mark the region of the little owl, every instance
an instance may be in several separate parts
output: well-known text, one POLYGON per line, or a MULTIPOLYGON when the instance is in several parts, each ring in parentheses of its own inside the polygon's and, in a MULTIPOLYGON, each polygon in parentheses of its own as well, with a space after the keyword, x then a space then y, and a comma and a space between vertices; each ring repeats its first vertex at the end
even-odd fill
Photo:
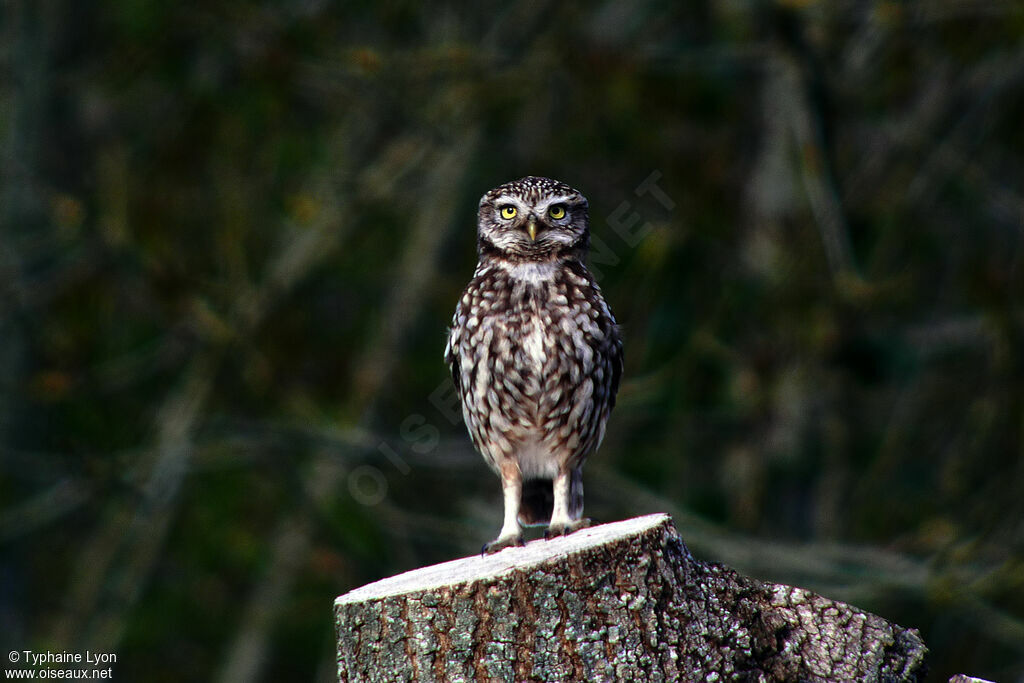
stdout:
POLYGON ((525 177, 488 191, 479 203, 477 248, 480 262, 455 311, 445 351, 471 440, 486 462, 501 478, 504 501, 504 521, 498 537, 483 548, 489 553, 523 543, 520 526, 548 523, 547 538, 567 534, 590 523, 583 516, 582 464, 600 446, 622 373, 622 346, 614 316, 584 262, 589 250, 588 202, 580 192, 560 182, 540 177, 525 177))

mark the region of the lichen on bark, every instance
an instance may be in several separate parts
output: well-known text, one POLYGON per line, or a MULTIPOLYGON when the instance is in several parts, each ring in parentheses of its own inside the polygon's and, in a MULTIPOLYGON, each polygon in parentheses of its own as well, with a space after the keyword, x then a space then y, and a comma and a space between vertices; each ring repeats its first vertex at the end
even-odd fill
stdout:
POLYGON ((923 678, 925 647, 917 632, 803 589, 760 582, 724 566, 694 559, 666 515, 652 515, 581 531, 561 539, 539 541, 490 556, 452 561, 376 582, 338 598, 335 605, 338 641, 338 675, 340 681, 593 681, 640 680, 650 681, 914 681, 923 678))

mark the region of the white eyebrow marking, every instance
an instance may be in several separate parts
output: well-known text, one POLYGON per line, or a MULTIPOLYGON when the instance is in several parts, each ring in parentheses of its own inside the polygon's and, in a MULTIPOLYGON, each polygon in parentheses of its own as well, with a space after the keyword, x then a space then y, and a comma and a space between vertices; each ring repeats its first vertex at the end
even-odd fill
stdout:
POLYGON ((576 195, 557 195, 546 199, 546 201, 540 202, 535 206, 539 209, 545 209, 554 204, 565 203, 576 198, 576 195))
POLYGON ((495 199, 494 203, 497 208, 507 204, 511 204, 522 210, 526 211, 531 207, 517 196, 509 195, 502 195, 495 199))

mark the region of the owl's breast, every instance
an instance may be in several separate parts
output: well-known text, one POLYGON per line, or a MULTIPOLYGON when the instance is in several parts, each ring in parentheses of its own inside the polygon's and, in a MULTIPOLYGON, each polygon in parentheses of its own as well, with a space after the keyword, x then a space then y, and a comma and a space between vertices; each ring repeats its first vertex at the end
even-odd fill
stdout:
POLYGON ((565 268, 550 276, 541 269, 522 269, 517 278, 505 267, 481 268, 461 301, 450 342, 458 346, 458 369, 467 424, 477 446, 496 458, 499 452, 509 456, 525 444, 536 444, 543 451, 581 454, 592 450, 600 440, 610 404, 617 339, 613 321, 599 292, 588 277, 565 268))
POLYGON ((522 363, 529 366, 536 374, 542 372, 549 354, 551 343, 547 336, 545 327, 536 315, 534 318, 526 320, 523 326, 524 334, 520 341, 519 348, 522 363))

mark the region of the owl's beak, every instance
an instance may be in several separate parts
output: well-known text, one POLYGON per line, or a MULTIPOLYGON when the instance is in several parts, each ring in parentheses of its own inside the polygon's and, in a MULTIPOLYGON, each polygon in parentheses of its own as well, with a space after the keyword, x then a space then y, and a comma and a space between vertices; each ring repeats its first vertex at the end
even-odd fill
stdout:
POLYGON ((531 241, 535 241, 536 237, 537 227, 536 220, 532 218, 528 221, 527 227, 527 231, 531 241))

